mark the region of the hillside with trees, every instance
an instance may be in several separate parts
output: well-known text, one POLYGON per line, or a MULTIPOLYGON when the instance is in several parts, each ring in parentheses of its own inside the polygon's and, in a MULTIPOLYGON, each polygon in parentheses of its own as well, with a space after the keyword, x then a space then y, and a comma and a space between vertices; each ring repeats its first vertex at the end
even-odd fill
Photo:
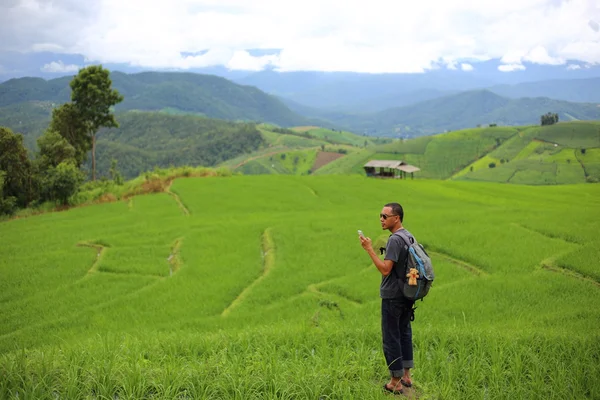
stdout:
MULTIPOLYGON (((202 115, 213 118, 274 123, 283 126, 307 125, 311 123, 308 119, 293 112, 275 97, 267 94, 252 86, 243 86, 217 76, 188 73, 170 73, 148 72, 133 74, 126 74, 114 71, 111 75, 114 88, 124 96, 124 100, 115 107, 115 111, 140 110, 158 111, 165 110, 202 115)), ((26 78, 12 79, 0 84, 0 108, 33 102, 46 102, 57 105, 68 101, 70 97, 69 83, 71 78, 65 77, 46 81, 40 78, 26 78)), ((0 117, 7 112, 0 109, 0 117)))
POLYGON ((101 130, 99 134, 98 147, 98 170, 100 175, 107 176, 113 159, 117 160, 119 171, 127 178, 131 178, 155 167, 183 166, 188 165, 214 166, 224 161, 256 150, 265 145, 263 137, 254 123, 238 123, 195 116, 178 116, 152 112, 131 111, 116 115, 120 127, 101 130))
MULTIPOLYGON (((595 103, 576 103, 543 97, 529 98, 510 98, 501 96, 489 90, 475 90, 444 95, 442 90, 430 90, 422 92, 410 92, 411 100, 425 99, 416 103, 373 113, 373 108, 363 104, 353 113, 311 107, 288 100, 281 100, 265 93, 254 87, 238 85, 221 77, 188 73, 168 73, 148 72, 129 75, 115 71, 111 76, 115 88, 124 96, 124 100, 115 106, 115 112, 134 110, 157 111, 178 115, 192 114, 233 121, 246 121, 271 123, 284 127, 317 125, 322 127, 347 130, 361 135, 395 137, 412 137, 493 124, 511 126, 537 124, 540 116, 548 112, 556 113, 560 121, 600 119, 600 109, 595 103)), ((36 136, 42 133, 40 127, 49 121, 51 109, 69 100, 68 80, 63 78, 46 81, 39 78, 22 78, 0 83, 0 124, 27 135, 34 134, 34 139, 26 138, 25 142, 29 149, 34 146, 36 136)), ((407 103, 399 98, 387 98, 388 103, 407 103)))
POLYGON ((328 116, 320 114, 322 118, 328 118, 333 123, 348 128, 352 127, 354 131, 379 136, 395 136, 412 137, 493 124, 508 126, 539 124, 540 116, 551 110, 556 113, 561 121, 580 120, 600 120, 600 107, 592 103, 573 103, 545 98, 529 98, 511 99, 500 96, 488 90, 477 90, 447 96, 404 107, 395 108, 372 114, 354 115, 332 114, 328 116))

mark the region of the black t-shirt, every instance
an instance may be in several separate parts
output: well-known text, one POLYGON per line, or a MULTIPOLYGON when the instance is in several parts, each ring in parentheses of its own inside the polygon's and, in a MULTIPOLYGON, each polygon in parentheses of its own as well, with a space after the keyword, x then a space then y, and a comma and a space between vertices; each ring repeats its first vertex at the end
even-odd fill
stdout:
MULTIPOLYGON (((391 272, 388 276, 382 276, 382 279, 380 287, 380 297, 384 299, 392 299, 403 298, 398 281, 402 276, 399 275, 403 273, 405 264, 408 254, 407 246, 403 239, 399 235, 392 234, 389 238, 386 247, 386 251, 385 260, 390 260, 394 262, 394 266, 391 272)), ((414 237, 405 228, 401 229, 409 238, 414 237)))

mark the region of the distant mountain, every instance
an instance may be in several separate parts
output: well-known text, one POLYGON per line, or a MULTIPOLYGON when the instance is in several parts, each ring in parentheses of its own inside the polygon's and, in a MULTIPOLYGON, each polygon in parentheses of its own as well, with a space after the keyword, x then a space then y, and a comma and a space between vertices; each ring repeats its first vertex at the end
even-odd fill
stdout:
MULTIPOLYGON (((310 107, 344 112, 375 111, 412 104, 446 94, 478 89, 495 88, 505 84, 519 87, 523 83, 556 80, 564 80, 566 93, 570 92, 567 81, 596 78, 600 76, 600 66, 583 67, 575 63, 576 68, 567 69, 566 65, 552 66, 524 63, 526 69, 509 72, 502 72, 498 70, 500 64, 497 59, 483 62, 474 62, 470 64, 474 70, 468 71, 440 66, 423 73, 413 73, 367 74, 361 73, 304 71, 290 72, 262 71, 239 78, 234 78, 236 82, 255 86, 265 91, 310 107), (365 110, 363 106, 368 104, 371 108, 365 110)), ((561 85, 554 88, 551 98, 573 101, 594 101, 593 99, 579 100, 561 94, 561 85)), ((546 96, 546 94, 522 90, 518 96, 506 95, 510 97, 529 97, 546 96)))
POLYGON ((462 91, 492 85, 495 81, 484 78, 473 77, 461 71, 444 70, 425 73, 405 74, 370 74, 348 73, 304 72, 294 72, 278 73, 271 71, 263 71, 236 81, 245 84, 254 85, 262 90, 307 106, 345 112, 355 112, 362 104, 373 103, 381 103, 382 98, 391 100, 391 104, 386 102, 383 108, 388 108, 394 105, 405 104, 420 91, 462 91))
MULTIPOLYGON (((540 116, 548 112, 558 113, 561 121, 600 119, 600 108, 592 103, 574 103, 542 97, 513 99, 499 95, 489 90, 474 90, 437 97, 444 93, 439 89, 407 92, 402 95, 380 93, 371 100, 350 94, 367 83, 358 81, 357 86, 345 88, 349 104, 353 104, 354 113, 331 108, 306 106, 288 98, 281 100, 254 87, 240 85, 216 76, 185 73, 168 73, 148 72, 131 75, 115 72, 110 74, 114 85, 124 96, 124 101, 115 107, 117 112, 132 110, 161 111, 178 114, 193 114, 226 120, 267 122, 286 127, 313 125, 338 129, 342 128, 355 133, 379 136, 418 136, 494 123, 501 125, 516 125, 539 124, 540 116), (371 112, 390 103, 401 104, 429 97, 434 98, 399 107, 390 107, 382 111, 371 112)), ((38 136, 49 120, 52 107, 69 100, 70 92, 68 85, 70 78, 64 77, 48 81, 38 78, 24 78, 11 80, 0 84, 0 125, 8 126, 18 132, 27 133, 37 131, 38 136)), ((591 87, 600 79, 582 79, 580 90, 587 96, 592 96, 592 91, 584 91, 585 84, 591 87)), ((553 87, 569 87, 563 82, 547 85, 539 82, 532 87, 549 90, 553 87)), ((383 76, 371 78, 379 86, 384 84, 383 76)), ((333 94, 329 89, 322 92, 323 99, 333 94)), ((28 135, 28 146, 33 149, 32 136, 28 135)), ((355 74, 347 74, 349 80, 359 79, 355 74)), ((521 86, 512 86, 514 91, 521 86)))
POLYGON ((531 98, 511 99, 500 96, 488 90, 475 90, 439 98, 404 107, 395 108, 372 114, 356 116, 341 116, 331 122, 354 129, 354 132, 380 136, 418 136, 494 123, 507 126, 536 124, 540 124, 540 116, 548 112, 558 113, 560 121, 579 120, 600 120, 600 108, 597 104, 589 103, 574 103, 543 98, 531 98))
MULTIPOLYGON (((230 120, 247 120, 274 123, 283 126, 305 125, 314 123, 288 109, 283 103, 273 96, 269 95, 254 87, 240 85, 223 78, 212 75, 206 75, 187 73, 147 72, 130 75, 114 71, 111 75, 113 85, 124 97, 124 101, 116 106, 117 111, 138 109, 147 110, 177 109, 184 112, 201 114, 209 117, 230 120)), ((70 100, 69 83, 72 77, 63 77, 46 81, 40 78, 25 78, 13 79, 0 84, 0 107, 31 101, 44 101, 59 104, 70 100)))
POLYGON ((45 80, 41 78, 27 77, 9 80, 0 84, 0 107, 31 101, 47 101, 59 103, 70 101, 70 91, 69 83, 72 77, 65 77, 49 80, 45 80))
MULTIPOLYGON (((76 74, 78 69, 93 64, 98 64, 98 61, 90 60, 85 55, 47 52, 30 52, 0 51, 0 82, 15 78, 28 77, 40 77, 46 79, 52 79, 76 74)), ((229 79, 242 78, 255 72, 255 71, 232 70, 224 66, 220 66, 187 69, 185 72, 217 75, 229 79)), ((113 71, 118 71, 129 74, 151 71, 172 72, 172 69, 153 69, 122 63, 103 63, 103 67, 113 71)))
POLYGON ((392 108, 405 106, 453 94, 460 93, 455 91, 445 91, 434 89, 424 89, 416 91, 403 93, 390 94, 368 100, 358 100, 354 103, 343 106, 331 107, 321 107, 317 108, 304 105, 284 97, 279 96, 280 100, 293 111, 304 116, 316 118, 323 118, 327 119, 333 115, 340 114, 359 114, 372 113, 392 108))
POLYGON ((511 85, 499 85, 490 87, 489 90, 500 95, 512 98, 531 97, 543 97, 574 102, 589 102, 600 103, 600 77, 595 78, 558 80, 549 80, 533 82, 527 82, 511 85))

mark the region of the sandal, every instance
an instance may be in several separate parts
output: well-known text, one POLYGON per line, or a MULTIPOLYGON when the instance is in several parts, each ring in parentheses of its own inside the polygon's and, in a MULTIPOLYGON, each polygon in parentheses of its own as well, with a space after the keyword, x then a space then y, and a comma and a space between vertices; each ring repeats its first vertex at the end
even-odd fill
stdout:
POLYGON ((398 389, 392 389, 387 386, 387 383, 383 385, 384 390, 385 390, 393 394, 403 394, 403 392, 402 388, 398 389))

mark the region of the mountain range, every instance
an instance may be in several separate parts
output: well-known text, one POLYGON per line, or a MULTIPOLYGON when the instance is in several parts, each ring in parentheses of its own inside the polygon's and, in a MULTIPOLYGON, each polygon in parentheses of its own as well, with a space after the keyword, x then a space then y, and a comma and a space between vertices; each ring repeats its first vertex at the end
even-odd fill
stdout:
POLYGON ((540 124, 540 116, 549 112, 557 113, 560 121, 585 120, 600 120, 600 107, 595 103, 579 103, 556 100, 545 97, 511 99, 497 94, 487 89, 462 92, 423 101, 409 105, 366 114, 354 114, 339 112, 329 112, 301 106, 292 103, 288 105, 295 111, 311 117, 325 119, 354 132, 377 136, 400 136, 405 137, 418 136, 484 125, 494 124, 508 126, 540 124))
MULTIPOLYGON (((361 134, 381 136, 418 136, 487 124, 510 125, 539 124, 540 116, 548 112, 557 113, 561 121, 600 119, 600 78, 543 81, 506 85, 497 85, 484 89, 471 87, 459 79, 431 88, 422 87, 427 83, 424 75, 376 75, 366 78, 360 74, 345 74, 345 80, 339 80, 339 74, 309 73, 282 74, 266 71, 241 78, 243 84, 213 75, 172 72, 147 72, 128 74, 116 71, 111 73, 112 84, 124 97, 124 101, 116 106, 117 113, 132 110, 159 111, 174 114, 191 114, 226 120, 268 122, 284 127, 314 125, 337 129, 344 129, 361 134), (278 92, 269 94, 267 90, 278 92)), ((70 100, 69 76, 49 80, 28 77, 9 80, 0 84, 0 125, 7 126, 18 132, 41 132, 49 120, 52 107, 70 100)))

